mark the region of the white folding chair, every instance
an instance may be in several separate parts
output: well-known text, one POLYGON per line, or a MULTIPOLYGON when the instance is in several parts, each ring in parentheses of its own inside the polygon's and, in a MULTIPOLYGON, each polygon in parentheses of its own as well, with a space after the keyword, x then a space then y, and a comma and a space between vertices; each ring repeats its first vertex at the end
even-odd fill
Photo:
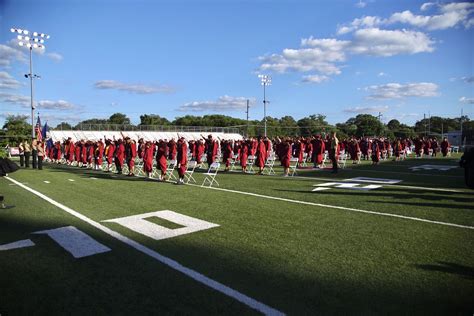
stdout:
POLYGON ((338 166, 343 169, 345 168, 347 159, 347 154, 343 153, 345 154, 340 154, 338 158, 338 166))
POLYGON ((275 173, 274 169, 273 169, 276 158, 274 155, 270 155, 267 159, 265 163, 264 169, 262 172, 262 173, 270 175, 275 174, 275 173))
POLYGON ((250 155, 249 157, 248 155, 247 164, 247 173, 253 173, 255 172, 253 167, 255 162, 256 156, 250 155))
POLYGON ((232 159, 231 157, 230 164, 231 166, 230 171, 233 171, 235 168, 235 166, 238 161, 239 156, 237 154, 233 154, 232 159))
POLYGON ((326 164, 328 161, 328 151, 325 151, 323 155, 323 159, 321 164, 321 168, 326 168, 326 164))
POLYGON ((134 168, 135 175, 139 176, 142 175, 144 176, 145 174, 143 170, 144 163, 143 159, 141 159, 137 157, 135 160, 135 170, 134 168))
POLYGON ((295 157, 294 157, 290 159, 289 171, 290 171, 289 175, 294 176, 296 173, 297 175, 296 170, 298 166, 298 164, 299 158, 295 157))
POLYGON ((177 180, 176 176, 173 173, 177 165, 177 160, 170 160, 168 163, 167 171, 166 172, 165 177, 170 180, 172 179, 177 180))
POLYGON ((216 183, 218 187, 219 185, 219 183, 215 179, 219 170, 220 166, 220 164, 219 162, 216 162, 212 163, 208 170, 208 172, 204 173, 205 177, 205 178, 201 186, 203 186, 207 183, 209 183, 209 187, 212 187, 213 183, 216 183))
POLYGON ((307 162, 308 155, 307 153, 303 153, 303 160, 301 164, 302 167, 306 167, 307 166, 306 162, 307 162))
POLYGON ((188 183, 190 182, 188 181, 194 181, 192 182, 196 183, 196 181, 193 176, 194 171, 197 165, 197 162, 195 161, 189 161, 187 165, 187 168, 184 174, 185 182, 188 183))

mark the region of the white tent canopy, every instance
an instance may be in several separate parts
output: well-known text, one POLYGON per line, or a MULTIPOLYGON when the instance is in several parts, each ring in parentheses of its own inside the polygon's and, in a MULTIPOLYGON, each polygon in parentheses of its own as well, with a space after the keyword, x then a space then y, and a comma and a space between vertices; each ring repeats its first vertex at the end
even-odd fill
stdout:
POLYGON ((201 138, 207 138, 208 135, 212 135, 214 139, 237 140, 241 140, 243 139, 242 135, 235 133, 206 133, 184 132, 167 132, 133 131, 54 131, 50 131, 50 136, 54 142, 59 141, 63 141, 70 138, 74 141, 85 140, 97 141, 101 139, 118 139, 124 137, 129 137, 137 142, 141 137, 146 141, 170 140, 172 139, 176 140, 183 137, 188 141, 191 140, 197 140, 201 138))

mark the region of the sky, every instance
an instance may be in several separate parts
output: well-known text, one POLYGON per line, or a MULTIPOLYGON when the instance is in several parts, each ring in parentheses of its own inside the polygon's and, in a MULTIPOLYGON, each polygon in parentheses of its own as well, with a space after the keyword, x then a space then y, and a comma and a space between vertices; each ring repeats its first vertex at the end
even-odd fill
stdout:
POLYGON ((29 72, 29 50, 18 45, 17 33, 11 33, 13 27, 51 35, 45 42, 45 50, 33 49, 33 73, 42 77, 34 80, 34 101, 42 121, 54 126, 63 121, 73 124, 88 118, 107 118, 115 112, 125 113, 137 125, 141 114, 157 114, 170 120, 183 115, 222 114, 245 119, 247 99, 250 103, 249 118, 261 120, 263 116, 263 89, 258 74, 271 75, 272 83, 266 87, 267 115, 279 118, 288 114, 297 120, 313 114, 323 114, 332 125, 363 113, 380 116, 385 124, 393 118, 410 125, 426 116, 459 117, 462 112, 474 120, 474 2, 431 2, 411 0, 348 0, 306 1, 290 0, 166 1, 84 0, 80 1, 48 0, 0 0, 0 125, 11 114, 30 115, 30 82, 23 76, 29 72))

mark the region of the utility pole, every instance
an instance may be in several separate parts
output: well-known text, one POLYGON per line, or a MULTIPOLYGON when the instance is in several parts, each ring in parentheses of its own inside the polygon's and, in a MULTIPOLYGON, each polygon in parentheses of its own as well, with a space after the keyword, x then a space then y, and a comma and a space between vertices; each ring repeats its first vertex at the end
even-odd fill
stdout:
POLYGON ((431 125, 431 115, 429 111, 428 126, 428 135, 430 135, 431 131, 430 133, 431 125))
POLYGON ((460 127, 461 140, 459 145, 461 149, 461 147, 463 142, 463 109, 461 109, 460 127))
POLYGON ((248 138, 249 134, 249 101, 247 98, 246 113, 247 129, 246 135, 248 138))
POLYGON ((378 117, 379 122, 381 122, 381 117, 383 116, 381 112, 379 112, 378 117))
POLYGON ((425 130, 425 137, 427 134, 427 128, 426 119, 426 115, 424 112, 424 119, 423 119, 425 130))

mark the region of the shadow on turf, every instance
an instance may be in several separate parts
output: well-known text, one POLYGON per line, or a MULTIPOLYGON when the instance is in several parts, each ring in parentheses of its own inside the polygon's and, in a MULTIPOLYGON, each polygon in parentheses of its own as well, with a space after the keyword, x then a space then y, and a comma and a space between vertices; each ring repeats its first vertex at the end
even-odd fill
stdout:
POLYGON ((470 279, 474 279, 474 268, 450 262, 439 261, 435 264, 418 264, 414 265, 416 268, 429 271, 436 271, 453 274, 459 275, 465 278, 470 279))

